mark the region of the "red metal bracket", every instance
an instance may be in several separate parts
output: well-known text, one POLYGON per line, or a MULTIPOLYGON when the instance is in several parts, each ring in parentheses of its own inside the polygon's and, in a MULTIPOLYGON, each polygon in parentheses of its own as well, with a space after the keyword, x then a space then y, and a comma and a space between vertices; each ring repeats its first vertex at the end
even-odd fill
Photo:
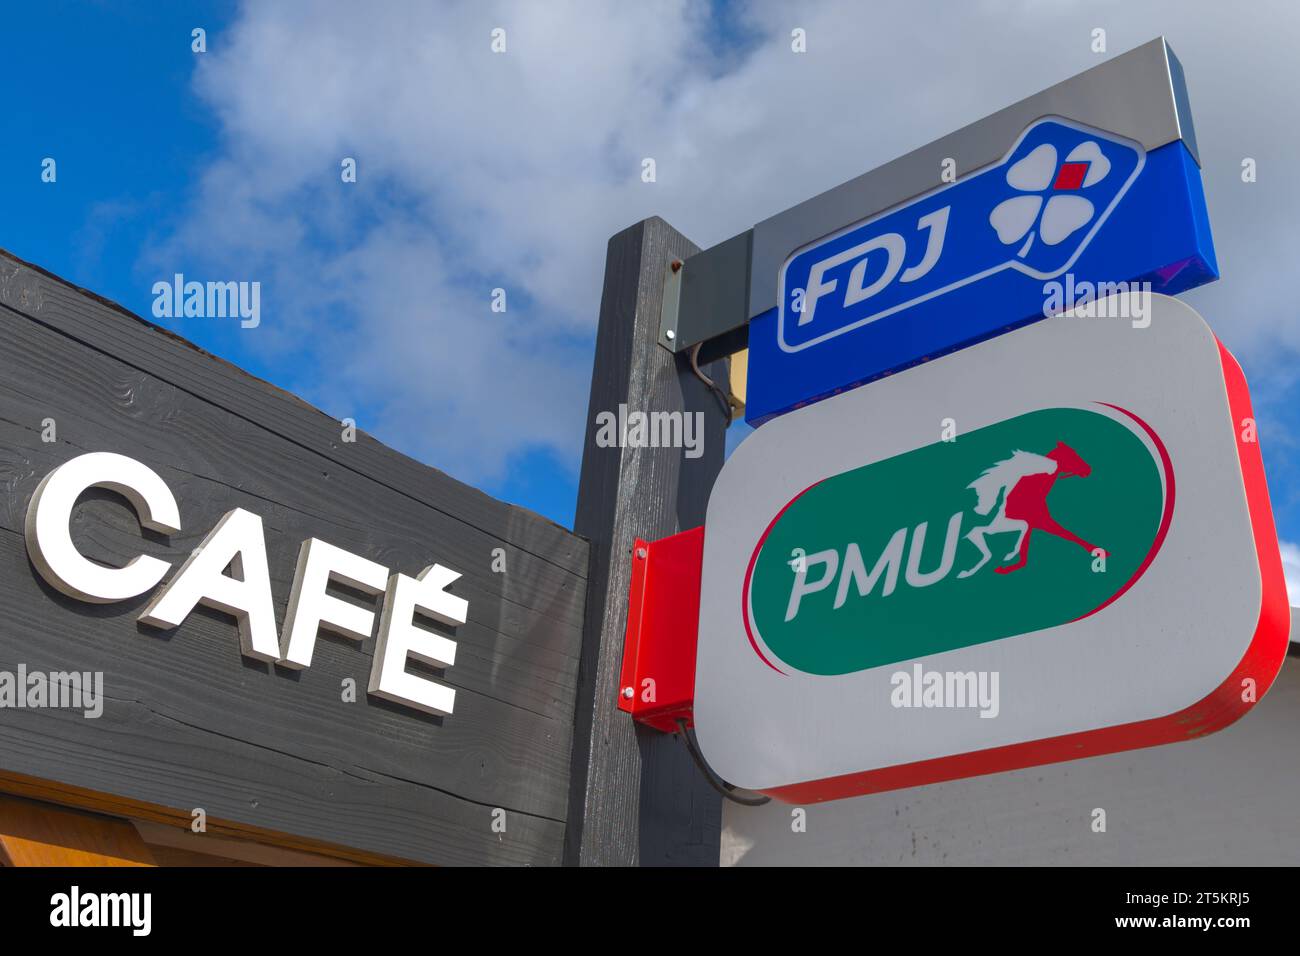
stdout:
POLYGON ((704 533, 703 526, 652 542, 637 539, 633 551, 625 646, 619 685, 618 707, 638 721, 670 734, 677 731, 676 720, 683 718, 693 727, 693 702, 704 533))

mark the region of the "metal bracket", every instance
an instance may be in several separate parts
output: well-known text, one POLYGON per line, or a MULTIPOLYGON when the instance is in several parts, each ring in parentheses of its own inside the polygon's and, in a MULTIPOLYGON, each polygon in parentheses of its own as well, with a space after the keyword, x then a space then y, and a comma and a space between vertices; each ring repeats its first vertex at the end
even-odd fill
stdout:
POLYGON ((680 261, 675 261, 666 269, 664 289, 661 307, 661 317, 658 341, 661 346, 674 353, 678 351, 677 343, 679 320, 679 306, 682 281, 682 272, 684 264, 680 261))
POLYGON ((693 701, 703 555, 704 527, 699 527, 653 542, 636 539, 633 550, 625 641, 617 706, 635 720, 667 733, 676 733, 679 718, 693 727, 693 701))
POLYGON ((661 325, 660 344, 677 354, 702 342, 717 343, 720 347, 701 352, 700 361, 704 363, 744 348, 747 343, 747 307, 752 231, 746 231, 687 259, 665 288, 664 310, 661 325), (725 343, 717 341, 729 336, 725 343))

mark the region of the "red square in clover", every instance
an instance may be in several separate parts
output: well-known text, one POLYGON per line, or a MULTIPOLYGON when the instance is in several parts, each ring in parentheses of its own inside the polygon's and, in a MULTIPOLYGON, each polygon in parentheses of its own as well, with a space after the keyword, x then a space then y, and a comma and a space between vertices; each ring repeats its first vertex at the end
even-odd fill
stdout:
POLYGON ((1081 187, 1090 164, 1086 162, 1067 162, 1062 164, 1053 188, 1057 190, 1073 190, 1081 187))

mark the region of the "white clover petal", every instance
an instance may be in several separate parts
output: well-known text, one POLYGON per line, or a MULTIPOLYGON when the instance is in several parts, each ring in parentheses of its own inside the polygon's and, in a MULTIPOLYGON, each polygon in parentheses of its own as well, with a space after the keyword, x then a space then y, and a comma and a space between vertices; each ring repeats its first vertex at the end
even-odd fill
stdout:
POLYGON ((1110 171, 1111 163, 1102 152, 1098 144, 1094 141, 1089 140, 1075 147, 1066 158, 1066 162, 1088 162, 1090 166, 1082 184, 1083 187, 1089 187, 1102 180, 1110 171))
POLYGON ((989 221, 1004 244, 1015 243, 1026 234, 1032 226, 1042 204, 1042 197, 1035 195, 1019 195, 1003 201, 996 206, 990 215, 989 221))
POLYGON ((1055 245, 1063 241, 1078 229, 1090 221, 1094 212, 1093 204, 1087 199, 1079 195, 1064 194, 1054 196, 1048 201, 1039 226, 1039 233, 1044 242, 1049 245, 1055 245))
POLYGON ((1046 189, 1051 184, 1057 168, 1057 150, 1050 144, 1041 144, 1026 156, 1011 166, 1006 175, 1007 183, 1017 189, 1024 191, 1038 191, 1046 189))

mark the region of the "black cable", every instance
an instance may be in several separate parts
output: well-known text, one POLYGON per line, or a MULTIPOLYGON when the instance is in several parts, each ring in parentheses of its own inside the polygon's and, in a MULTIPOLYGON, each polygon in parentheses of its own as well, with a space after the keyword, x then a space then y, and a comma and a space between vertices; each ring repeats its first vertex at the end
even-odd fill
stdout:
POLYGON ((738 406, 734 397, 730 392, 725 390, 712 379, 703 373, 698 364, 698 356, 703 342, 694 345, 690 354, 690 362, 693 372, 719 399, 722 403, 725 416, 724 429, 730 427, 735 411, 738 406))
POLYGON ((717 777, 708 765, 689 732, 684 718, 678 718, 676 722, 681 736, 697 766, 714 789, 727 799, 745 806, 759 806, 770 802, 771 798, 767 796, 759 797, 740 797, 735 794, 736 788, 717 777))

